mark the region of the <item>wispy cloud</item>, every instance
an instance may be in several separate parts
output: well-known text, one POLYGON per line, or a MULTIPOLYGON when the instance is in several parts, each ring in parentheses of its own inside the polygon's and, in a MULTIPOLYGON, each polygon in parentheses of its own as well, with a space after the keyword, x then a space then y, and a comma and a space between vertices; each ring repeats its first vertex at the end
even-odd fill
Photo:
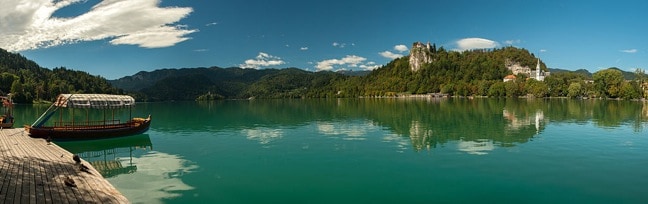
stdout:
POLYGON ((626 50, 620 50, 620 52, 629 53, 636 53, 639 51, 636 49, 628 49, 626 50))
MULTIPOLYGON (((333 42, 332 45, 333 47, 344 48, 347 46, 347 43, 333 42)), ((350 44, 352 47, 355 46, 355 43, 350 43, 350 44)))
POLYGON ((343 58, 339 59, 331 59, 325 60, 318 62, 317 63, 315 67, 318 71, 329 71, 334 70, 337 66, 338 68, 342 67, 342 69, 345 69, 351 67, 359 67, 364 69, 376 63, 371 62, 367 63, 362 63, 367 60, 366 59, 366 58, 354 55, 348 55, 343 58))
POLYGON ((398 54, 403 52, 408 51, 408 47, 404 45, 401 44, 393 46, 393 50, 394 50, 400 53, 396 53, 389 51, 387 51, 379 52, 380 55, 386 58, 390 59, 394 59, 399 58, 405 56, 402 54, 398 54))
POLYGON ((72 4, 79 3, 88 3, 83 0, 69 0, 65 1, 45 0, 33 1, 11 0, 3 0, 0 9, 0 47, 10 51, 18 51, 38 49, 85 41, 92 41, 106 39, 110 39, 110 43, 115 45, 122 44, 135 45, 146 48, 153 48, 168 47, 189 39, 187 35, 198 31, 174 24, 186 17, 192 12, 192 8, 180 7, 159 7, 160 0, 141 0, 137 1, 119 0, 103 1, 95 5, 87 12, 78 16, 69 18, 61 18, 53 16, 55 12, 72 4))
POLYGON ((364 70, 372 70, 376 69, 380 67, 380 65, 377 65, 375 62, 371 61, 369 62, 368 62, 364 64, 359 65, 359 69, 360 68, 364 70))
POLYGON ((246 60, 244 64, 242 64, 238 65, 242 68, 251 68, 258 69, 262 67, 273 66, 275 66, 285 64, 285 60, 284 62, 280 57, 273 56, 269 54, 263 52, 259 52, 259 53, 254 59, 250 59, 246 60))
POLYGON ((218 22, 212 22, 205 25, 206 26, 213 26, 218 25, 218 22))
POLYGON ((508 40, 504 41, 504 44, 509 45, 517 44, 521 43, 521 40, 519 39, 515 39, 517 40, 508 40))
POLYGON ((456 42, 457 46, 457 50, 462 51, 476 49, 483 49, 494 48, 498 46, 498 43, 494 41, 486 39, 480 38, 463 38, 465 39, 461 39, 456 42))
POLYGON ((205 52, 210 50, 207 49, 196 49, 192 51, 196 52, 205 52))
POLYGON ((309 49, 308 47, 301 47, 300 50, 305 51, 309 49))
POLYGON ((544 53, 542 52, 547 52, 547 50, 545 49, 540 49, 539 52, 544 53))

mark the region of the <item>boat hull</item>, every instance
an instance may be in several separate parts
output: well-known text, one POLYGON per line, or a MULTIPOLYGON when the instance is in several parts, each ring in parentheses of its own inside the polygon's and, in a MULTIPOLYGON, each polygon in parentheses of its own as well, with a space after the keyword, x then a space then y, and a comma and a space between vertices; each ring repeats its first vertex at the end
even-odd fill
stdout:
POLYGON ((28 126, 24 127, 31 137, 40 138, 49 138, 53 140, 84 140, 101 139, 134 135, 144 133, 149 129, 151 121, 150 117, 140 121, 133 121, 128 124, 115 125, 111 127, 77 127, 73 128, 41 127, 34 127, 28 126))

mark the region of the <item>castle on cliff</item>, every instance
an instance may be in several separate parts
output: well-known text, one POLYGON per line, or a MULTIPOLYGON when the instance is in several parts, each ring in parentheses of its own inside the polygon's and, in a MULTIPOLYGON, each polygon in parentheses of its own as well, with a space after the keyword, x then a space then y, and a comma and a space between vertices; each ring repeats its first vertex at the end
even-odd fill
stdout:
POLYGON ((409 61, 410 69, 414 72, 418 71, 422 66, 423 64, 430 63, 433 61, 432 56, 432 54, 436 53, 436 45, 431 45, 428 41, 427 45, 420 42, 414 42, 410 50, 410 54, 409 61))
MULTIPOLYGON (((410 50, 409 63, 410 70, 413 72, 416 72, 422 68, 424 64, 426 64, 434 62, 433 56, 437 53, 437 49, 435 44, 430 44, 430 41, 426 44, 419 42, 414 42, 410 50)), ((504 81, 514 80, 516 75, 521 74, 525 75, 538 81, 544 81, 545 77, 550 75, 550 72, 546 72, 541 69, 540 59, 537 57, 537 62, 535 70, 533 70, 528 66, 522 66, 519 62, 515 62, 507 59, 504 65, 507 69, 511 70, 513 74, 506 77, 504 81)))

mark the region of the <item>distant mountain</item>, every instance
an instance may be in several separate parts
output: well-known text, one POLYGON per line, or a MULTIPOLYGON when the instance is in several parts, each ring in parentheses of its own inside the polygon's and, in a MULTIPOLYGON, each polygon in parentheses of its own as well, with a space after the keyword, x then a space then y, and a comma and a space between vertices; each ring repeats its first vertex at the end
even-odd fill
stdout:
POLYGON ((372 72, 367 70, 363 71, 359 71, 345 70, 336 71, 336 73, 342 74, 348 76, 365 76, 371 73, 372 72))
POLYGON ((211 67, 207 68, 202 67, 200 68, 161 69, 149 72, 145 71, 139 72, 132 76, 128 76, 113 80, 109 80, 110 83, 119 88, 129 91, 140 91, 151 87, 168 78, 180 79, 184 77, 190 77, 194 75, 202 75, 215 83, 244 82, 252 82, 257 80, 261 77, 270 73, 278 71, 273 69, 258 70, 252 69, 230 68, 211 67))
POLYGON ((252 69, 211 67, 207 68, 162 69, 149 72, 143 71, 131 76, 108 81, 115 86, 128 91, 140 93, 143 100, 152 101, 179 100, 194 100, 204 94, 215 95, 219 98, 246 98, 250 97, 271 98, 280 98, 303 97, 307 95, 315 96, 318 89, 324 86, 330 86, 330 79, 342 78, 346 75, 330 72, 311 72, 296 68, 276 69, 252 69))
MULTIPOLYGON (((561 69, 555 68, 549 68, 550 72, 553 73, 573 73, 582 74, 586 76, 587 78, 592 79, 592 77, 593 73, 592 73, 587 70, 583 69, 579 69, 574 71, 561 69)), ((622 72, 624 79, 629 80, 635 80, 637 77, 636 73, 632 72, 624 71, 620 69, 615 67, 608 68, 610 69, 614 69, 622 72)))
POLYGON ((570 70, 561 69, 557 68, 548 68, 548 70, 552 73, 575 73, 582 74, 591 78, 592 74, 588 70, 584 69, 579 69, 574 71, 570 70))

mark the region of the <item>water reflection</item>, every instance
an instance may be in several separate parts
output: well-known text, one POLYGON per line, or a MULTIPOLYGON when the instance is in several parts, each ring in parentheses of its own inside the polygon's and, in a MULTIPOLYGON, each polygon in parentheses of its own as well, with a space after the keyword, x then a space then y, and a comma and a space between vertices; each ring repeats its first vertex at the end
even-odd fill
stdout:
POLYGON ((120 174, 130 174, 136 172, 138 168, 133 161, 134 157, 148 151, 152 150, 152 144, 148 134, 142 134, 133 136, 109 139, 82 141, 57 142, 58 145, 71 152, 78 155, 85 160, 92 164, 95 169, 101 173, 103 177, 108 178, 116 176, 120 174))
POLYGON ((371 140, 373 136, 379 138, 384 142, 395 142, 398 151, 408 148, 417 151, 428 151, 446 144, 461 145, 462 149, 469 147, 487 148, 476 152, 488 153, 492 142, 493 148, 514 146, 531 141, 534 136, 541 135, 549 123, 563 123, 592 124, 598 127, 615 128, 630 124, 636 132, 641 132, 646 125, 648 110, 646 102, 597 100, 545 99, 528 100, 524 99, 462 99, 450 98, 432 100, 420 99, 382 99, 282 100, 222 101, 203 103, 153 103, 140 105, 138 110, 144 114, 153 112, 158 119, 153 129, 162 132, 237 132, 248 139, 268 147, 271 143, 291 137, 290 129, 314 126, 316 132, 322 135, 348 140, 359 141, 371 140), (190 120, 179 120, 179 118, 193 118, 190 120), (378 131, 382 132, 377 136, 373 135, 378 131))
POLYGON ((495 145, 492 140, 484 139, 477 139, 479 140, 471 141, 466 141, 460 140, 458 144, 458 150, 465 152, 469 154, 482 155, 488 154, 488 152, 493 150, 495 149, 495 145))
POLYGON ((187 160, 177 155, 168 154, 161 152, 151 151, 140 157, 133 158, 132 162, 137 165, 139 170, 135 173, 129 174, 124 174, 108 180, 114 185, 133 203, 162 203, 164 200, 182 196, 183 191, 188 191, 195 188, 183 182, 181 178, 184 174, 193 172, 198 166, 187 160))
POLYGON ((504 118, 508 120, 509 123, 506 126, 507 132, 512 132, 517 131, 521 129, 527 128, 532 126, 535 127, 536 134, 539 134, 543 128, 544 118, 544 112, 541 110, 536 110, 534 114, 520 116, 516 115, 515 110, 511 111, 504 109, 502 114, 504 118))
POLYGON ((282 138, 284 134, 283 130, 279 129, 270 128, 264 127, 256 127, 258 128, 250 129, 245 129, 241 130, 243 135, 245 135, 247 139, 252 140, 258 141, 260 144, 265 145, 269 144, 271 142, 282 138))
POLYGON ((369 121, 348 121, 344 123, 336 122, 325 122, 321 121, 316 123, 317 129, 319 132, 321 134, 334 137, 339 137, 345 140, 366 140, 367 134, 376 127, 369 121))
POLYGON ((133 203, 160 203, 165 199, 182 196, 182 191, 187 191, 195 188, 186 184, 180 178, 185 174, 193 171, 199 167, 188 160, 186 160, 179 156, 162 152, 153 151, 153 146, 148 134, 143 134, 134 136, 97 140, 57 142, 57 145, 73 153, 78 155, 90 163, 104 177, 112 184, 133 203))

